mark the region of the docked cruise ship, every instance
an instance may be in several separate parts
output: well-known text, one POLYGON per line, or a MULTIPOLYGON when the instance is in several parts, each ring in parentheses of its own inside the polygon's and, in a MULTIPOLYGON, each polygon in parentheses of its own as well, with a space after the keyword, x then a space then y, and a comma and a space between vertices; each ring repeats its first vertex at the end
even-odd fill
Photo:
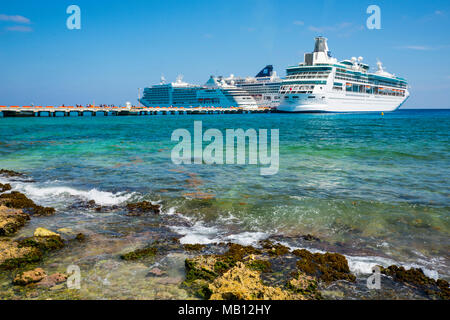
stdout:
POLYGON ((240 78, 236 78, 232 75, 224 80, 229 84, 234 85, 247 91, 255 100, 259 107, 268 107, 272 108, 278 106, 280 102, 279 90, 282 82, 281 78, 279 78, 274 70, 272 65, 268 65, 260 71, 255 77, 240 78))
POLYGON ((304 62, 287 68, 286 75, 280 89, 281 103, 276 109, 281 112, 371 112, 394 111, 400 107, 409 97, 408 85, 406 80, 384 71, 382 64, 378 62, 378 70, 374 73, 369 73, 369 65, 362 63, 362 57, 339 61, 332 57, 328 47, 326 38, 318 37, 315 41, 315 47, 314 52, 305 54, 304 62))
POLYGON ((180 75, 174 83, 168 83, 162 78, 161 83, 144 89, 143 97, 139 100, 145 107, 182 107, 186 108, 205 107, 219 107, 224 108, 237 107, 241 107, 245 109, 256 109, 258 106, 254 98, 246 91, 233 85, 227 83, 222 79, 216 79, 212 75, 205 85, 194 85, 182 81, 182 77, 180 75))

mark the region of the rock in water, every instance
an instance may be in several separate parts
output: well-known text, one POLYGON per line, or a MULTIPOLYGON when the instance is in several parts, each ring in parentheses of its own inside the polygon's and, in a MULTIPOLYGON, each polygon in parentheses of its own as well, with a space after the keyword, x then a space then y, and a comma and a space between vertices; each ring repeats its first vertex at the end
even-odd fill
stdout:
POLYGON ((127 204, 128 214, 126 215, 133 216, 139 216, 148 213, 160 214, 160 206, 158 205, 154 205, 150 202, 146 201, 141 201, 143 202, 131 203, 127 204))
POLYGON ((36 237, 46 237, 55 236, 60 237, 60 235, 47 229, 40 227, 35 230, 34 235, 36 237))
POLYGON ((44 252, 55 250, 64 247, 64 242, 60 235, 44 228, 37 228, 35 231, 34 236, 23 239, 19 241, 19 245, 31 247, 35 247, 39 249, 44 252))
POLYGON ((154 268, 152 268, 149 272, 148 276, 162 276, 166 274, 166 272, 156 267, 154 268))
POLYGON ((214 300, 293 300, 291 299, 302 300, 306 299, 302 295, 289 292, 280 288, 267 286, 263 284, 259 272, 248 269, 243 263, 239 262, 234 267, 218 278, 211 284, 208 286, 212 293, 209 299, 214 300))
POLYGON ((297 261, 297 268, 302 272, 315 277, 327 283, 339 280, 355 281, 356 277, 352 274, 350 272, 347 259, 343 255, 336 253, 330 253, 328 252, 323 254, 319 253, 312 253, 304 249, 298 249, 291 252, 296 256, 302 258, 297 261))
POLYGON ((39 261, 42 257, 42 252, 38 248, 27 246, 22 246, 16 241, 4 240, 0 240, 0 268, 7 269, 11 269, 15 268, 20 267, 27 264, 39 261))
POLYGON ((35 270, 23 272, 17 275, 14 279, 13 283, 16 285, 27 285, 33 283, 39 282, 40 281, 46 277, 46 273, 43 269, 39 268, 36 268, 35 270))
POLYGON ((11 209, 4 206, 0 205, 0 236, 6 236, 14 234, 19 229, 24 226, 26 222, 30 219, 29 215, 25 214, 22 210, 15 209, 11 209))
POLYGON ((45 207, 37 205, 30 199, 22 193, 15 191, 0 195, 0 203, 9 208, 22 209, 26 213, 38 216, 49 216, 55 214, 55 209, 50 207, 45 207))
POLYGON ((45 277, 37 283, 36 284, 37 286, 46 288, 50 288, 55 286, 61 283, 64 283, 67 279, 67 275, 60 273, 56 273, 45 277))
POLYGON ((409 285, 418 289, 424 292, 431 297, 438 297, 445 300, 450 300, 450 290, 449 283, 445 280, 441 279, 435 280, 426 276, 423 272, 423 270, 418 268, 412 268, 408 269, 408 270, 401 266, 392 265, 384 269, 381 265, 380 267, 381 273, 390 276, 395 280, 409 285))
POLYGON ((1 184, 0 182, 0 193, 11 190, 12 189, 10 184, 1 184))
POLYGON ((0 175, 2 175, 8 177, 21 177, 25 175, 22 173, 17 172, 12 170, 0 169, 0 175))

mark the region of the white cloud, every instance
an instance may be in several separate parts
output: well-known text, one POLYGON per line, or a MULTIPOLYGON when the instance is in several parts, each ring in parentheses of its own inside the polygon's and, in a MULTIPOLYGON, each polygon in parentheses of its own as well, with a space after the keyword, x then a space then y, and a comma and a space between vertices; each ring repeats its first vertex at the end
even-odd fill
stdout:
POLYGON ((433 49, 427 46, 413 45, 408 45, 406 46, 402 46, 398 48, 403 49, 408 49, 412 50, 425 51, 431 50, 433 49))
POLYGON ((354 24, 349 22, 343 22, 338 24, 330 26, 319 26, 321 27, 314 26, 310 26, 309 25, 308 30, 313 32, 322 34, 328 32, 334 32, 338 34, 338 36, 343 37, 347 37, 351 35, 352 33, 363 30, 364 28, 363 26, 354 24))
POLYGON ((403 46, 398 46, 395 48, 400 49, 404 49, 420 51, 426 51, 437 50, 446 49, 450 47, 450 45, 429 46, 423 45, 405 45, 403 46))
POLYGON ((27 18, 19 15, 12 15, 0 14, 0 21, 6 21, 11 22, 28 24, 31 23, 30 19, 27 18))
POLYGON ((34 30, 30 27, 26 26, 21 26, 17 25, 17 26, 6 27, 5 29, 8 31, 17 32, 31 32, 34 30))
POLYGON ((297 20, 293 22, 294 25, 303 26, 305 24, 304 21, 297 20))

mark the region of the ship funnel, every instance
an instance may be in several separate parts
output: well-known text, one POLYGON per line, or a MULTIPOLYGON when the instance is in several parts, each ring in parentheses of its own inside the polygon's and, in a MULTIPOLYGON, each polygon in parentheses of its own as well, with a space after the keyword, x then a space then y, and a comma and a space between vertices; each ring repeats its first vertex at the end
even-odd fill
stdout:
POLYGON ((314 52, 323 52, 328 53, 328 51, 327 38, 322 37, 318 37, 316 38, 315 39, 315 47, 314 52))
POLYGON ((272 65, 268 65, 260 71, 255 77, 257 78, 262 77, 268 77, 272 76, 273 72, 273 67, 272 65))

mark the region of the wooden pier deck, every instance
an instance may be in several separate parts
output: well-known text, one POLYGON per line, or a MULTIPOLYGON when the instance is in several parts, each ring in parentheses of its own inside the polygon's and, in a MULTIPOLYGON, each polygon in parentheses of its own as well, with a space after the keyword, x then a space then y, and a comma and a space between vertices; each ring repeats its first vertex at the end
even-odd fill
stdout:
POLYGON ((193 108, 173 107, 156 107, 152 108, 144 107, 130 107, 102 106, 85 106, 87 107, 61 106, 57 107, 51 106, 0 106, 0 117, 53 117, 76 116, 95 116, 99 115, 104 116, 157 115, 186 114, 227 114, 250 113, 267 113, 271 112, 270 108, 246 109, 234 107, 229 108, 211 107, 197 107, 193 108))

